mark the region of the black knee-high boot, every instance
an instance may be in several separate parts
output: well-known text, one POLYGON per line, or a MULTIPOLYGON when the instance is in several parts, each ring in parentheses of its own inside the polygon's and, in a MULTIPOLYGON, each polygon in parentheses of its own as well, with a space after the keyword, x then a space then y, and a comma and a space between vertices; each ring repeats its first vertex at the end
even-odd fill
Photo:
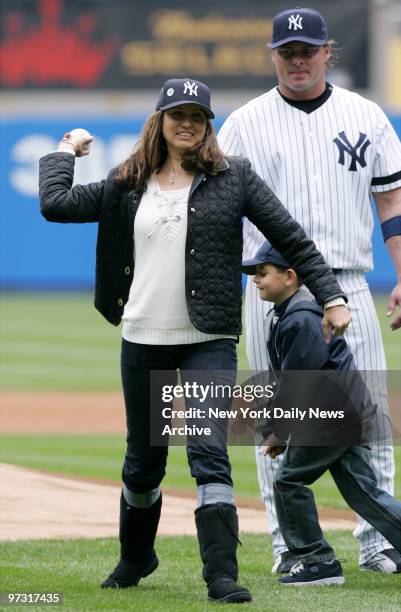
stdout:
POLYGON ((120 507, 120 529, 119 536, 121 547, 121 559, 111 574, 102 584, 102 588, 126 588, 137 585, 141 579, 152 573, 157 567, 159 562, 154 549, 154 543, 159 522, 162 503, 162 495, 150 508, 140 508, 129 505, 121 492, 120 507))
POLYGON ((219 503, 202 506, 195 511, 195 517, 201 557, 204 564, 203 575, 208 587, 208 600, 224 603, 240 603, 253 601, 250 592, 245 588, 237 585, 238 571, 236 552, 238 541, 238 521, 236 507, 230 504, 219 503))

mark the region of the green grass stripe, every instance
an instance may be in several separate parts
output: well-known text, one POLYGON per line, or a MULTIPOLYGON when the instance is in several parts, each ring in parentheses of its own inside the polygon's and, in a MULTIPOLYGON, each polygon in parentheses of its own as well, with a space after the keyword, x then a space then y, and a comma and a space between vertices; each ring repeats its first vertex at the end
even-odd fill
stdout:
MULTIPOLYGON (((128 611, 126 610, 196 612, 211 610, 206 600, 206 588, 201 576, 201 564, 198 545, 195 537, 158 537, 156 545, 160 565, 156 572, 142 581, 137 588, 118 591, 100 589, 99 584, 113 568, 118 556, 118 544, 114 539, 1 542, 0 546, 1 560, 0 590, 4 591, 23 592, 62 592, 65 600, 59 609, 65 612, 76 612, 96 610, 128 611)), ((240 574, 238 582, 250 588, 254 600, 250 609, 277 612, 308 612, 312 610, 330 612, 345 610, 360 612, 383 610, 387 612, 398 612, 400 608, 399 576, 360 572, 357 564, 358 554, 356 542, 349 533, 339 531, 329 533, 330 543, 335 547, 338 558, 347 560, 343 565, 346 582, 343 586, 297 588, 285 587, 277 583, 277 577, 271 575, 271 545, 269 537, 262 535, 245 535, 241 537, 244 546, 238 548, 240 574)), ((238 610, 238 605, 224 606, 225 610, 238 610)), ((48 610, 50 606, 35 606, 35 610, 48 610)))
MULTIPOLYGON (((108 324, 94 308, 92 295, 88 293, 66 294, 13 294, 0 295, 0 389, 15 390, 43 389, 88 390, 116 390, 120 388, 119 360, 121 329, 108 324)), ((387 296, 376 296, 375 301, 379 315, 387 356, 389 369, 401 371, 401 351, 400 332, 391 332, 388 319, 385 315, 387 296)), ((239 369, 244 371, 248 369, 243 335, 238 346, 239 369)))
MULTIPOLYGON (((73 475, 108 479, 120 482, 122 465, 125 449, 125 441, 123 436, 113 435, 10 435, 0 435, 0 462, 73 475)), ((240 496, 249 496, 259 501, 260 498, 253 447, 236 447, 230 446, 229 451, 232 467, 232 472, 236 494, 240 496)), ((195 482, 190 476, 184 447, 170 447, 166 475, 162 486, 191 491, 195 491, 195 482)), ((327 472, 313 487, 318 505, 335 508, 347 508, 331 477, 327 472)), ((395 495, 401 499, 401 447, 395 447, 396 464, 395 495)))
POLYGON ((47 339, 41 338, 40 344, 34 340, 26 340, 16 343, 11 340, 2 341, 2 347, 3 355, 7 355, 7 361, 13 359, 23 359, 30 362, 32 358, 39 359, 43 362, 47 360, 50 352, 53 360, 61 361, 69 361, 78 360, 84 363, 89 359, 93 359, 98 363, 110 363, 110 356, 108 355, 109 345, 104 342, 95 341, 94 345, 90 344, 81 347, 78 353, 76 349, 76 339, 72 338, 64 339, 58 343, 53 339, 47 339))

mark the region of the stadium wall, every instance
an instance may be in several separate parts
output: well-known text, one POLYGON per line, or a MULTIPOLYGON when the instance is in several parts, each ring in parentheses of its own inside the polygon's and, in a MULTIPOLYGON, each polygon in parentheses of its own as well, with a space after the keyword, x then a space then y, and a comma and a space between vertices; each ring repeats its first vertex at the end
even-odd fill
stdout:
MULTIPOLYGON (((38 118, 20 117, 10 120, 1 120, 0 163, 1 192, 0 207, 0 290, 72 290, 91 289, 94 284, 96 224, 69 225, 48 223, 40 216, 38 197, 38 158, 56 148, 58 140, 68 126, 84 127, 96 136, 90 156, 76 162, 76 183, 86 183, 104 178, 112 167, 128 155, 138 137, 145 117, 139 114, 132 117, 117 118, 100 116, 83 118, 38 118)), ((379 223, 376 217, 375 230, 373 234, 375 269, 367 276, 373 291, 385 291, 394 283, 395 278, 392 265, 382 240, 379 223)), ((394 125, 401 138, 401 116, 390 116, 394 125)), ((215 121, 215 128, 219 128, 225 117, 221 113, 215 121)))

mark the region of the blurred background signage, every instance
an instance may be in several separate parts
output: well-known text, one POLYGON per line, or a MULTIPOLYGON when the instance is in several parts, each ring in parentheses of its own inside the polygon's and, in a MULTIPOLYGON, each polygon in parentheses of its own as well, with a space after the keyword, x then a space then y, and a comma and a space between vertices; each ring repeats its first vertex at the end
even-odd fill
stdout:
MULTIPOLYGON (((1 85, 5 88, 80 88, 117 89, 150 88, 159 86, 164 77, 189 75, 204 80, 213 88, 266 89, 274 84, 273 70, 266 45, 271 36, 272 16, 285 6, 282 1, 250 0, 203 0, 199 2, 149 0, 145 2, 125 0, 2 0, 0 49, 1 85)), ((323 13, 329 25, 329 36, 341 42, 341 71, 349 84, 361 90, 367 87, 368 74, 367 41, 368 3, 362 0, 321 0, 307 3, 323 13)))

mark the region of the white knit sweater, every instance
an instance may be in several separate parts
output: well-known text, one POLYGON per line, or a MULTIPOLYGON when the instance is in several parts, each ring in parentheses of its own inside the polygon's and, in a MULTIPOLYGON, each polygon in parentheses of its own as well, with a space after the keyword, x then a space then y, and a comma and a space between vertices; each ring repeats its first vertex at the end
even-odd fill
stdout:
POLYGON ((147 190, 143 195, 135 217, 134 230, 134 246, 135 270, 128 301, 124 308, 122 336, 128 341, 143 344, 160 345, 188 344, 232 336, 202 333, 194 327, 190 320, 185 300, 185 251, 187 224, 187 206, 190 187, 174 190, 162 191, 153 176, 148 184, 147 190))

